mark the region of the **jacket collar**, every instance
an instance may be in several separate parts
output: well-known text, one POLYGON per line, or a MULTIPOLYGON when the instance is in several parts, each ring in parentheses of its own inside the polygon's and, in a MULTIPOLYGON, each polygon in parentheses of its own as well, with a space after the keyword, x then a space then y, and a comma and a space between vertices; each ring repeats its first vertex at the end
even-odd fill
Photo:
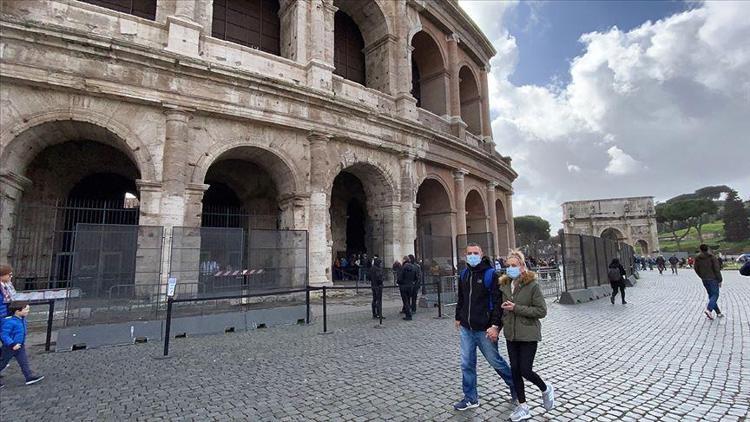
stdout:
MULTIPOLYGON (((520 276, 520 285, 528 285, 536 279, 536 274, 532 271, 527 271, 520 276)), ((512 279, 507 275, 503 275, 500 279, 500 283, 503 285, 507 285, 511 283, 512 279)))

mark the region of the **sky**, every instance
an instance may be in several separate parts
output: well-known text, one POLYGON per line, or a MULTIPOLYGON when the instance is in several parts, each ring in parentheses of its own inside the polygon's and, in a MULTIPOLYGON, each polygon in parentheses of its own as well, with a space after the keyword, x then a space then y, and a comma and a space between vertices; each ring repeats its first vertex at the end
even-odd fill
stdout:
POLYGON ((539 215, 551 223, 553 234, 561 225, 561 204, 565 201, 633 196, 654 196, 657 202, 710 185, 727 185, 737 190, 745 201, 750 197, 750 2, 740 1, 585 1, 528 2, 481 0, 460 0, 461 5, 490 39, 498 53, 491 62, 490 103, 494 139, 501 154, 510 156, 519 177, 514 183, 514 215, 539 215))

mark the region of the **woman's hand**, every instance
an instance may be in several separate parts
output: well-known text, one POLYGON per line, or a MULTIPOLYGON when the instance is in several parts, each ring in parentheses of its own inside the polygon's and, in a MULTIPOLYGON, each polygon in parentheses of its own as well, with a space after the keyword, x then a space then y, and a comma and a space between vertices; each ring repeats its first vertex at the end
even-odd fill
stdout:
POLYGON ((513 302, 509 301, 506 301, 501 304, 501 307, 503 310, 511 312, 514 311, 515 305, 513 302))

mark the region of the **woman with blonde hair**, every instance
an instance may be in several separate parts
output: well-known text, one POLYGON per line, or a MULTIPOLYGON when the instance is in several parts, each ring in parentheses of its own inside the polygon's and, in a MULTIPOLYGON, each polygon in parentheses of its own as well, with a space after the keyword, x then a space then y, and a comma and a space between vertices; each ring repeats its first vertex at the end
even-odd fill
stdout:
POLYGON ((536 273, 527 270, 523 253, 514 249, 509 254, 505 262, 508 267, 505 274, 500 280, 503 302, 500 306, 503 310, 503 326, 515 389, 519 404, 511 415, 511 421, 529 420, 532 416, 526 401, 523 378, 530 381, 541 390, 545 409, 550 411, 554 406, 554 390, 552 385, 543 381, 533 370, 533 364, 537 349, 537 345, 541 338, 541 327, 540 320, 546 316, 547 312, 546 304, 542 291, 536 281, 536 273))

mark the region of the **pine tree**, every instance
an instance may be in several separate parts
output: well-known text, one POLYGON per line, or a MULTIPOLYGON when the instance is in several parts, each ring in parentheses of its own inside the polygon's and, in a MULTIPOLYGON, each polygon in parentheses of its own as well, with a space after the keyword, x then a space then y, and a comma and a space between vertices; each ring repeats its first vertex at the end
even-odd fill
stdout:
POLYGON ((732 189, 727 196, 724 209, 723 218, 724 223, 725 239, 733 242, 745 240, 750 238, 750 222, 748 210, 744 206, 736 191, 732 189))

